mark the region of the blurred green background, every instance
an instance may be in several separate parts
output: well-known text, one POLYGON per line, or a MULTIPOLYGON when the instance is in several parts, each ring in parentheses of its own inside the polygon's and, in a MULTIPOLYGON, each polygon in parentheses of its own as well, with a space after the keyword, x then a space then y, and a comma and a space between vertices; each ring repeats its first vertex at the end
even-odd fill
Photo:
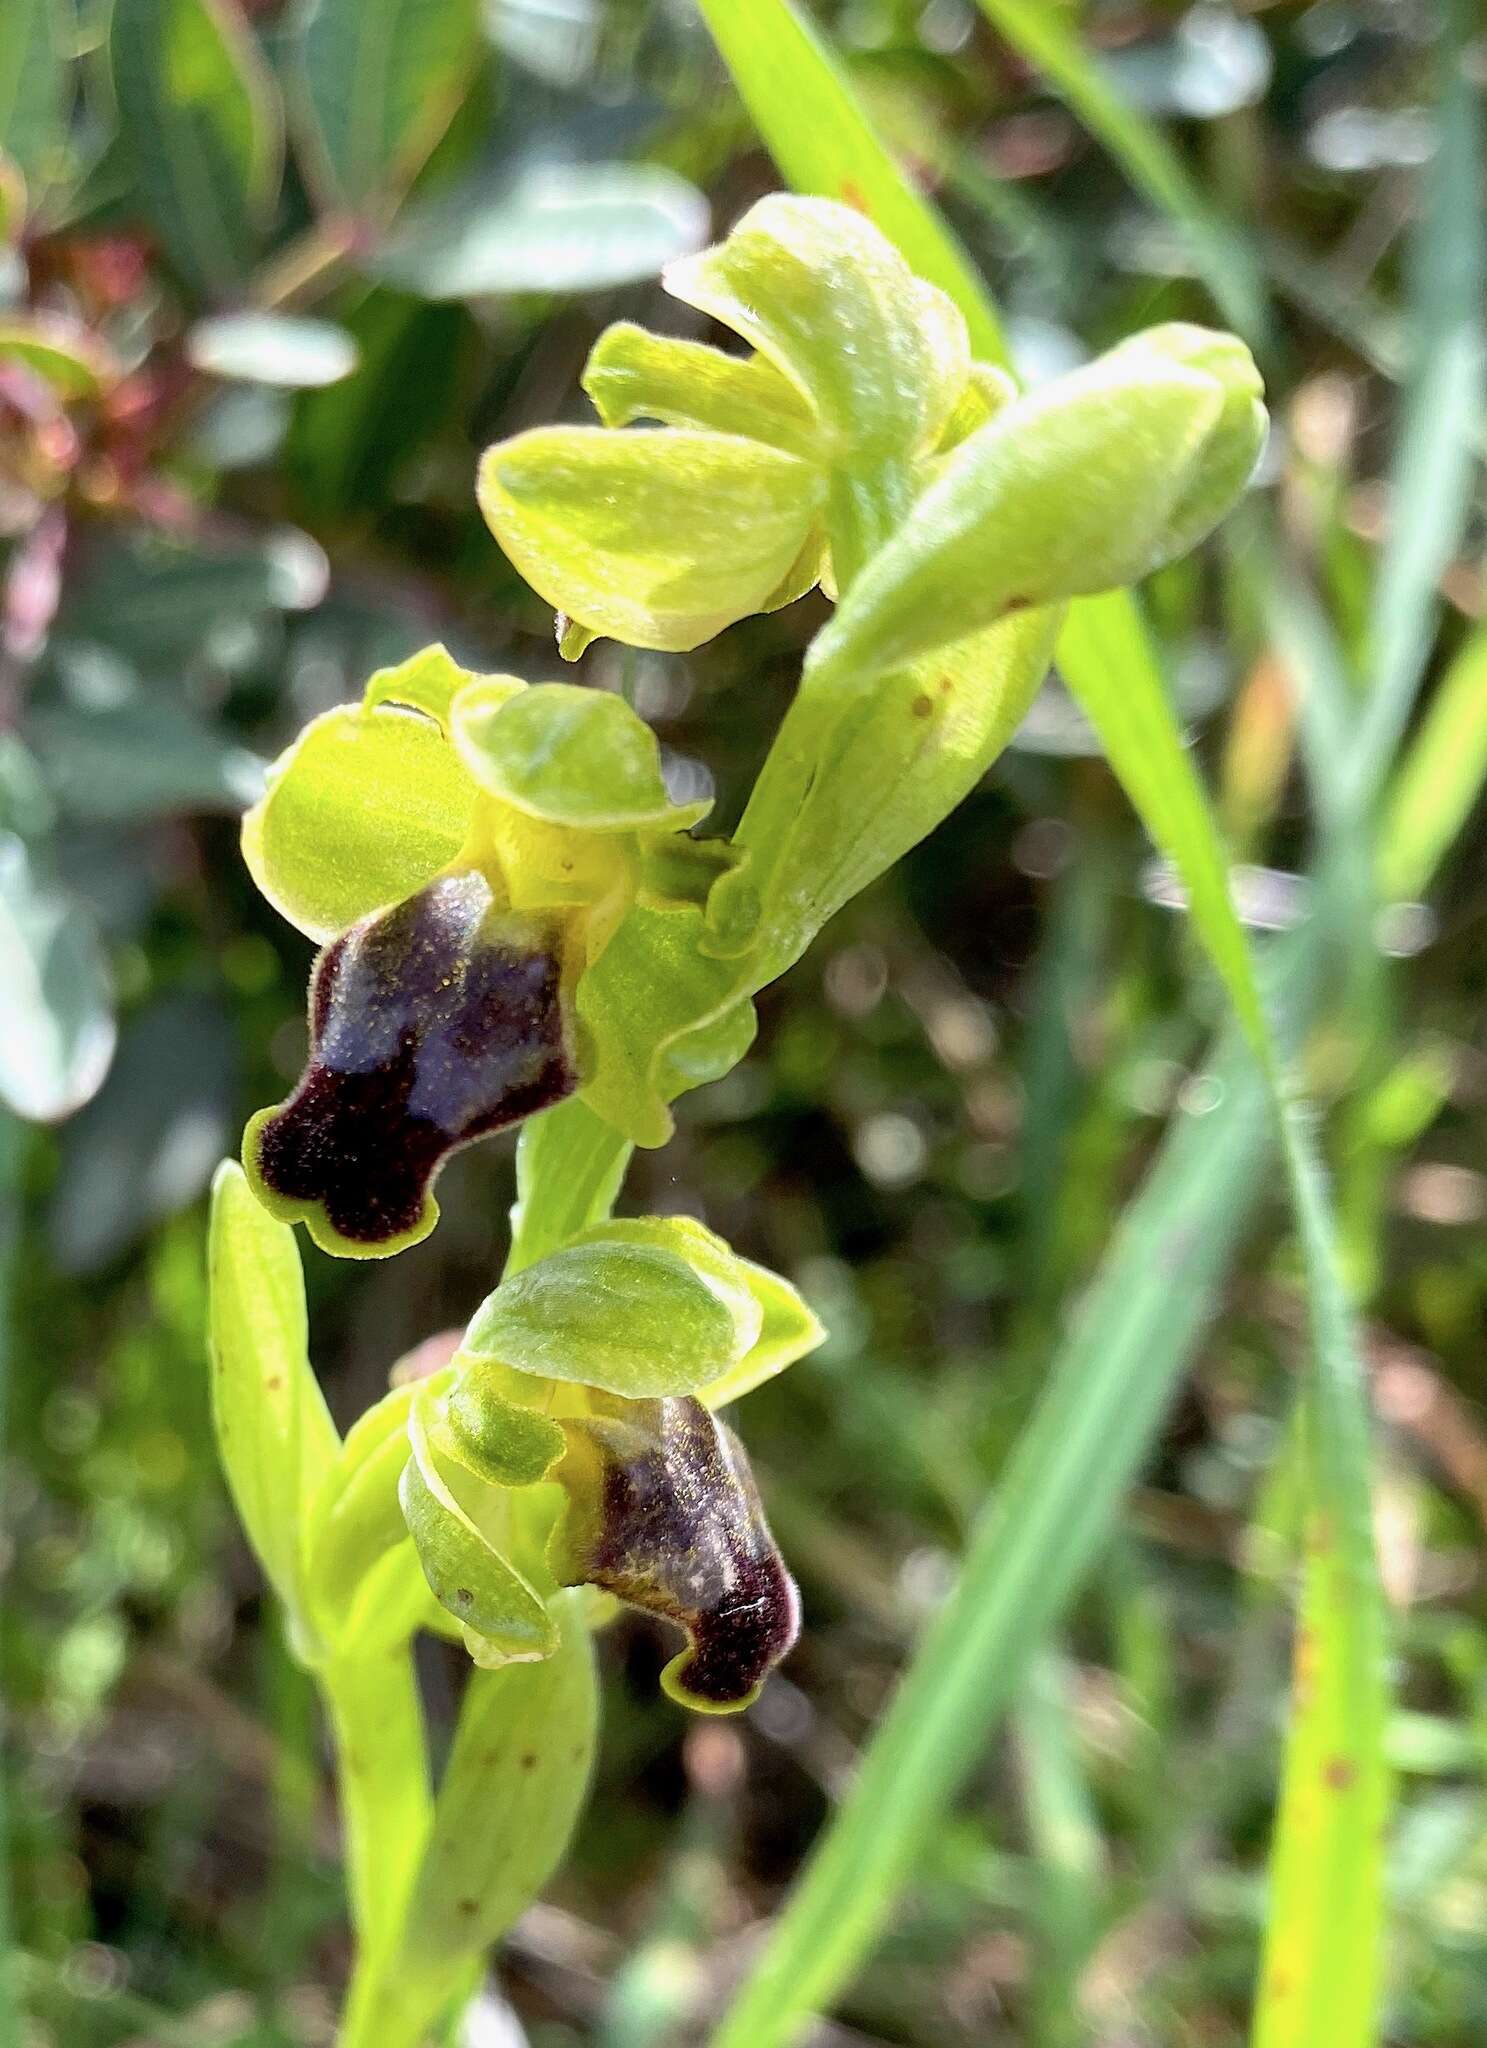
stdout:
MULTIPOLYGON (((13 1982, 27 2048, 327 2044, 345 1960, 337 1850, 316 1710, 234 1527, 210 1444, 203 1349, 203 1190, 250 1110, 283 1095, 302 1063, 308 946, 257 899, 237 856, 235 819, 298 726, 433 638, 473 667, 556 676, 551 617, 505 564, 473 504, 477 452, 527 424, 586 415, 577 373, 609 320, 701 332, 656 277, 779 182, 688 0, 379 0, 312 11, 255 0, 2 0, 0 22, 0 1246, 7 1295, 3 1641, 13 1982)), ((1198 1066, 1223 1006, 1190 945, 1176 892, 1056 678, 985 785, 762 1001, 759 1044, 728 1079, 685 1100, 675 1143, 636 1160, 623 1207, 691 1211, 799 1283, 832 1330, 824 1351, 749 1401, 740 1421, 807 1610, 801 1648, 744 1721, 692 1725, 657 1692, 663 1633, 630 1615, 603 1638, 606 1726, 595 1795, 566 1870, 509 1942, 480 2043, 655 2048, 700 2037, 839 1791, 1170 1112, 1211 1112, 1198 1066)), ((1277 425, 1256 494, 1314 594, 1310 628, 1362 664, 1379 576, 1404 546, 1383 485, 1427 306, 1410 242, 1438 148, 1440 9, 1424 0, 996 7, 963 0, 850 0, 816 9, 865 105, 988 275, 1030 381, 1161 318, 1252 319, 1277 425), (1052 18, 1114 102, 1115 130, 1053 88, 1017 28, 1052 18)), ((1287 1691, 1293 1467, 1285 1446, 1303 1312, 1277 1200, 1254 1229, 1115 1541, 819 2047, 1228 2043, 1244 2036, 1287 1691)), ((1394 903, 1375 923, 1309 1049, 1382 1432, 1377 1530, 1398 1645, 1387 2041, 1433 2047, 1487 2039, 1487 1236, 1484 846, 1471 817, 1427 903, 1394 903)), ((1297 649, 1280 642, 1244 518, 1148 591, 1169 679, 1215 787, 1256 930, 1293 925, 1316 803, 1297 767, 1297 649)), ((435 1237, 386 1266, 339 1266, 304 1243, 316 1364, 342 1425, 379 1393, 398 1354, 468 1315, 500 1269, 512 1159, 501 1139, 450 1164, 435 1237)), ((577 674, 626 696, 659 733, 675 797, 707 794, 734 821, 823 611, 817 596, 685 657, 594 647, 577 674)), ((1427 669, 1466 705, 1441 753, 1442 811, 1467 813, 1487 766, 1480 503, 1474 501, 1431 599, 1427 669)), ((425 1673, 434 1721, 447 1727, 464 1660, 431 1643, 425 1673)), ((1482 201, 1475 181, 1458 194, 1456 258, 1471 261, 1482 201)), ((1483 38, 1464 53, 1473 93, 1487 78, 1483 38)))

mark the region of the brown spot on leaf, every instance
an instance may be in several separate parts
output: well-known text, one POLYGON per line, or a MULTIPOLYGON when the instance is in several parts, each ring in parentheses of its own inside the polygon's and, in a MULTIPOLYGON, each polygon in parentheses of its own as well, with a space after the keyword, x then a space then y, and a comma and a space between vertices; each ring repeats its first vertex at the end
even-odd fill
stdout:
POLYGON ((913 699, 911 708, 914 715, 921 719, 930 716, 933 710, 933 699, 927 694, 921 693, 913 699))
POLYGON ((1353 1783, 1356 1777, 1356 1767, 1349 1759, 1342 1757, 1333 1757, 1327 1761, 1323 1771, 1323 1780, 1329 1789, 1340 1792, 1348 1789, 1353 1783))
POLYGON ((850 179, 842 179, 839 189, 844 202, 865 216, 870 215, 870 208, 866 197, 857 181, 850 179))

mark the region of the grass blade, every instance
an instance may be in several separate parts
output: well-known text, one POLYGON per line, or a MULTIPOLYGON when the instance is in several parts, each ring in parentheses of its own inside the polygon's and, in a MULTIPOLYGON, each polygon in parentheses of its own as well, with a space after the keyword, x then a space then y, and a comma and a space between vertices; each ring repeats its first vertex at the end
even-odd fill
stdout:
POLYGON ((1390 486, 1389 540, 1380 568, 1372 609, 1369 695, 1352 769, 1361 805, 1373 799, 1407 722, 1434 638, 1437 583, 1459 544, 1473 489, 1476 434, 1484 403, 1483 290, 1487 264, 1479 189, 1481 150, 1478 92, 1466 64, 1465 43, 1474 13, 1463 0, 1450 0, 1444 10, 1439 65, 1441 86, 1437 152, 1425 172, 1425 204, 1413 247, 1411 302, 1415 367, 1406 389, 1404 419, 1390 486))
POLYGON ((1435 690, 1419 730, 1403 760, 1391 788, 1380 831, 1377 860, 1379 890, 1386 900, 1396 901, 1420 895, 1469 816, 1487 776, 1487 628, 1478 628, 1464 643, 1435 690))
POLYGON ((699 0, 700 9, 733 77, 743 101, 787 182, 798 192, 844 200, 860 208, 896 244, 915 270, 948 293, 966 317, 975 354, 984 359, 1003 363, 1006 352, 996 311, 969 259, 933 206, 914 189, 871 125, 835 57, 791 0, 699 0))
POLYGON ((1045 77, 1083 124, 1109 151, 1139 190, 1178 226, 1190 246, 1196 266, 1226 318, 1258 347, 1263 346, 1267 329, 1265 298, 1259 274, 1244 240, 1209 205, 1160 131, 1126 102, 1068 28, 1065 13, 1038 0, 976 0, 983 14, 1007 42, 1045 77))
POLYGON ((1215 1287, 1238 1243, 1272 1128, 1266 1094, 1251 1056, 1236 1048, 1215 1070, 1223 1097, 1208 1116, 1180 1115, 1153 1171, 1121 1220, 1101 1271, 1089 1289, 1000 1482, 973 1530, 957 1584, 933 1620, 861 1760, 852 1792, 822 1836, 755 1971, 713 2041, 712 2048, 779 2048, 798 2039, 810 2015, 830 2002, 860 1963, 945 1809, 1001 1717, 1023 1688, 1038 1652, 1082 1579, 1103 1552, 1120 1509, 1210 1311, 1215 1287))
POLYGON ((1294 1110, 1284 1121, 1282 1148, 1306 1269, 1312 1368, 1304 1401, 1304 1564, 1294 1657, 1293 1709, 1272 1855, 1263 1968, 1252 2037, 1254 2048, 1311 2048, 1323 2039, 1336 2048, 1367 2048, 1376 2038, 1384 1901, 1384 1850, 1391 1784, 1384 1749, 1388 1702, 1385 1611, 1375 1557, 1372 1522, 1370 1418, 1356 1335, 1342 1283, 1326 1186, 1305 1121, 1294 1110))

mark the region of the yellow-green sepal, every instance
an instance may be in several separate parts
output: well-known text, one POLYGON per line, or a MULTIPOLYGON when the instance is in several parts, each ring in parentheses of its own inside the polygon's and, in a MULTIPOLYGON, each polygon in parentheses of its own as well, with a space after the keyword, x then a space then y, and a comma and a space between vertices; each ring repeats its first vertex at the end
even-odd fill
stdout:
POLYGON ((825 479, 815 467, 779 449, 738 435, 670 428, 640 433, 562 426, 531 430, 488 450, 478 470, 477 497, 489 527, 518 571, 568 622, 636 646, 676 651, 694 648, 740 618, 760 610, 795 566, 826 496, 825 479))
POLYGON ((472 678, 437 647, 372 677, 362 703, 337 707, 312 721, 270 771, 267 791, 242 822, 242 852, 253 879, 268 901, 304 934, 323 943, 366 914, 410 896, 452 862, 467 839, 478 790, 433 710, 472 678))

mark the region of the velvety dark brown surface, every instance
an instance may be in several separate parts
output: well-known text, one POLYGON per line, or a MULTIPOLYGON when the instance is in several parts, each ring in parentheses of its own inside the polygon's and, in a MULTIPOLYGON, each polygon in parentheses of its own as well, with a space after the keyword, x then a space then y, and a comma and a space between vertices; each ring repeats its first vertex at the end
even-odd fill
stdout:
POLYGON ((568 1526, 570 1575, 680 1624, 690 1637, 690 1651, 675 1673, 677 1683, 696 1699, 723 1707, 746 1699, 794 1644, 799 1626, 799 1597, 768 1529, 745 1452, 736 1437, 693 1397, 606 1403, 609 1412, 566 1424, 574 1450, 557 1472, 573 1499, 568 1526))
POLYGON ((320 954, 311 984, 311 1056, 295 1092, 259 1132, 256 1165, 268 1189, 288 1199, 323 1205, 328 1222, 344 1239, 369 1245, 394 1239, 417 1226, 431 1179, 452 1149, 554 1104, 577 1086, 560 992, 560 965, 553 951, 511 918, 497 915, 487 878, 472 872, 438 879, 402 903, 355 925, 320 954))

